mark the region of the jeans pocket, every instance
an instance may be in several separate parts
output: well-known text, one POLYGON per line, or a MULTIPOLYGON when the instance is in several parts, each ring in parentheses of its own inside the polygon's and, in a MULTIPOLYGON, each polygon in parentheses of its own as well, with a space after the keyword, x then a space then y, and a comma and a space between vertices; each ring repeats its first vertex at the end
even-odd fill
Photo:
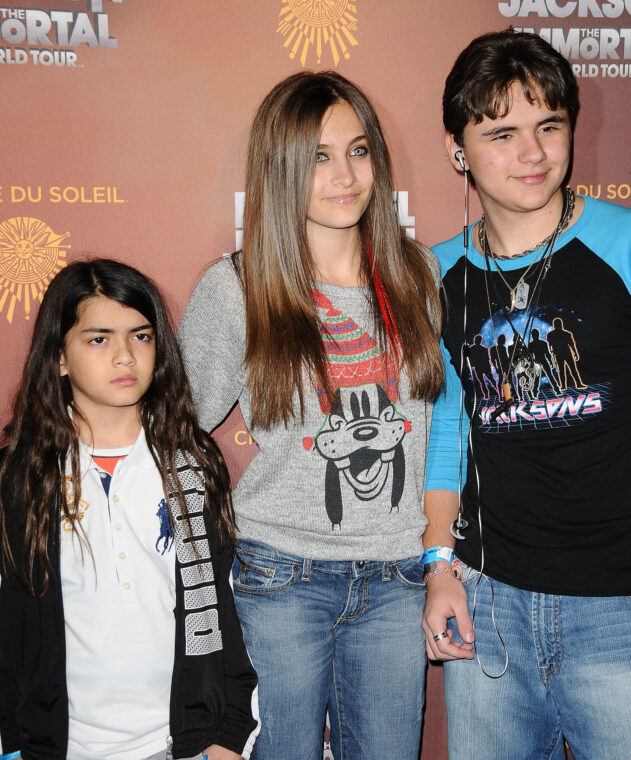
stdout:
POLYGON ((421 556, 414 556, 389 565, 393 575, 404 587, 412 589, 425 589, 425 585, 422 580, 423 574, 423 566, 421 556))
POLYGON ((233 587, 235 592, 254 594, 266 594, 280 592, 292 586, 300 576, 302 568, 299 564, 288 561, 268 558, 251 554, 241 554, 237 553, 233 565, 233 587))
POLYGON ((464 586, 467 586, 476 581, 480 574, 478 571, 463 562, 460 562, 461 572, 461 581, 464 586))

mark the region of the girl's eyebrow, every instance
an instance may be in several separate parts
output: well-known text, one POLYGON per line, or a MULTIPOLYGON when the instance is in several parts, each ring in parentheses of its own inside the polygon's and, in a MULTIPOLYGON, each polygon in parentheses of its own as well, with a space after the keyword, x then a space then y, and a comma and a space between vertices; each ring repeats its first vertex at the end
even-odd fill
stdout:
MULTIPOLYGON (((362 134, 352 139, 348 144, 350 145, 355 143, 359 141, 365 140, 367 139, 366 135, 362 134)), ((327 144, 319 143, 317 147, 318 149, 331 147, 331 146, 327 144)))
MULTIPOLYGON (((90 328, 83 329, 80 333, 90 333, 109 334, 114 333, 114 330, 110 328, 96 327, 88 327, 90 328)), ((128 332, 132 333, 154 328, 148 323, 137 327, 131 328, 128 332)))

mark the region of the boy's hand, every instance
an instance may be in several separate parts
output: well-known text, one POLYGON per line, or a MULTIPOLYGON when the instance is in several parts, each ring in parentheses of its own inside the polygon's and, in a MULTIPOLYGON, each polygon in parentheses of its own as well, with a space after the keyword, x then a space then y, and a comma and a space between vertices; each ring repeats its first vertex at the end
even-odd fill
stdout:
POLYGON ((475 636, 472 622, 467 610, 467 595, 462 583, 450 574, 444 574, 427 580, 427 593, 423 621, 423 626, 426 636, 426 645, 428 658, 436 660, 473 659, 472 645, 475 636), (447 628, 447 620, 452 617, 456 618, 458 630, 462 639, 467 643, 453 642, 452 631, 447 628), (447 637, 442 637, 437 641, 433 636, 438 633, 447 632, 447 637))

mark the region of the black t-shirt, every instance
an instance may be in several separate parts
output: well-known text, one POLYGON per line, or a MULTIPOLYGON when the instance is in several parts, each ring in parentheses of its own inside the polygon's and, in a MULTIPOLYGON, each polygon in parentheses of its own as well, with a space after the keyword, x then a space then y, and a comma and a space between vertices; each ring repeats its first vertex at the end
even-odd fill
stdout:
MULTIPOLYGON (((465 410, 471 421, 466 480, 462 495, 465 517, 469 523, 464 540, 457 541, 456 554, 478 570, 482 564, 477 506, 481 506, 485 573, 499 580, 528 590, 573 595, 618 595, 631 593, 631 299, 629 290, 631 259, 631 212, 589 199, 582 216, 559 240, 548 269, 538 254, 501 263, 504 279, 474 250, 470 250, 466 281, 466 331, 464 308, 465 263, 459 238, 435 249, 443 266, 448 315, 443 338, 452 366, 460 375, 462 347, 466 356, 462 376, 465 410), (528 307, 510 312, 510 291, 534 260, 526 279, 530 289, 528 307), (513 400, 498 418, 492 415, 503 399, 505 383, 513 400)), ((438 428, 445 410, 436 409, 438 428)))

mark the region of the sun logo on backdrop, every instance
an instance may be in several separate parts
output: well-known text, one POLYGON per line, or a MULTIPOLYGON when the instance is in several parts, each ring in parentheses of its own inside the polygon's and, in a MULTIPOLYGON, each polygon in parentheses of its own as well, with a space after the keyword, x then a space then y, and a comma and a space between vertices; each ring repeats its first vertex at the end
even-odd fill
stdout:
POLYGON ((357 16, 356 3, 348 0, 284 0, 279 15, 279 24, 277 29, 285 38, 284 47, 289 48, 289 56, 292 60, 298 56, 303 68, 312 49, 315 53, 317 65, 322 62, 323 51, 329 50, 336 67, 342 56, 346 59, 350 58, 349 48, 359 44, 353 33, 357 31, 357 16))
POLYGON ((70 246, 64 243, 71 233, 57 234, 41 220, 29 217, 15 217, 0 223, 0 313, 4 312, 8 322, 12 323, 17 304, 22 303, 26 320, 30 318, 31 305, 36 300, 41 302, 44 293, 51 280, 66 264, 65 257, 70 246))

